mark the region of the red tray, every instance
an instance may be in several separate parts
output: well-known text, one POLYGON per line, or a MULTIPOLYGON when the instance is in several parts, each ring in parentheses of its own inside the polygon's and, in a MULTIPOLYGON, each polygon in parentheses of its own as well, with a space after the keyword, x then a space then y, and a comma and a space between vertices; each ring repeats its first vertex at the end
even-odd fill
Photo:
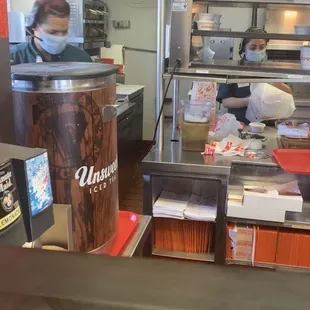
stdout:
POLYGON ((273 155, 275 159, 281 168, 287 172, 295 174, 301 174, 310 175, 310 150, 298 149, 276 149, 274 150, 273 151, 273 155))
POLYGON ((105 246, 91 253, 94 254, 101 254, 113 256, 120 256, 126 247, 126 246, 130 241, 138 226, 140 220, 140 216, 134 213, 126 211, 119 211, 119 216, 118 229, 114 238, 105 246))

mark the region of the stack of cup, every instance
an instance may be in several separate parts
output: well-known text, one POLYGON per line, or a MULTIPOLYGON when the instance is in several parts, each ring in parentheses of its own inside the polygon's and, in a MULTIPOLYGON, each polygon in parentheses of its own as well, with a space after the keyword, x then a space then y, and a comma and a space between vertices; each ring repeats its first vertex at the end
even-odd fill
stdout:
POLYGON ((207 13, 199 13, 198 16, 199 16, 199 20, 197 22, 197 26, 198 30, 219 30, 221 23, 221 19, 222 15, 207 13))
POLYGON ((301 64, 301 68, 305 70, 310 70, 310 45, 303 45, 302 47, 301 45, 300 56, 301 64))

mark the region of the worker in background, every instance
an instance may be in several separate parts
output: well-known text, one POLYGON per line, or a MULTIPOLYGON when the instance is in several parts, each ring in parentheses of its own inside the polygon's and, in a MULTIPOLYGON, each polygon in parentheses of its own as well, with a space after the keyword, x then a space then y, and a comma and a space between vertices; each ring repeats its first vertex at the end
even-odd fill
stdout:
POLYGON ((70 14, 70 4, 64 0, 36 0, 27 22, 27 32, 32 37, 30 42, 22 43, 12 47, 10 49, 11 58, 15 64, 29 63, 46 62, 55 62, 59 61, 66 62, 91 62, 90 56, 83 50, 75 46, 68 44, 68 34, 70 14))
MULTIPOLYGON (((241 83, 239 84, 220 84, 219 89, 217 100, 222 103, 225 108, 228 108, 228 112, 235 115, 238 121, 244 122, 246 124, 250 123, 245 117, 250 95, 251 95, 249 83, 241 83)), ((254 39, 246 38, 241 41, 239 49, 239 54, 242 59, 248 61, 255 62, 259 62, 267 60, 267 54, 266 52, 268 40, 266 39, 254 39)), ((291 87, 283 83, 273 83, 272 85, 285 92, 292 94, 291 87)), ((265 33, 267 32, 262 29, 251 27, 246 31, 259 34, 265 33)))

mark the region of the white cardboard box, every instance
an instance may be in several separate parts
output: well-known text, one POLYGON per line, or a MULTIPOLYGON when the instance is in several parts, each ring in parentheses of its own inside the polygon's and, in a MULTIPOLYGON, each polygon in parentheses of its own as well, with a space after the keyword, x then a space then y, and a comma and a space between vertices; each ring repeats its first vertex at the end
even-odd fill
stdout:
POLYGON ((266 221, 277 222, 281 222, 281 223, 285 222, 285 215, 286 211, 284 210, 271 209, 270 207, 266 207, 265 205, 260 204, 259 208, 248 208, 241 204, 232 202, 228 202, 227 212, 227 216, 230 217, 242 218, 249 219, 266 221))
POLYGON ((303 200, 302 196, 292 196, 278 195, 277 191, 274 191, 266 193, 259 193, 247 191, 244 191, 243 203, 244 207, 251 209, 259 209, 263 208, 269 210, 280 210, 285 211, 302 212, 303 200))

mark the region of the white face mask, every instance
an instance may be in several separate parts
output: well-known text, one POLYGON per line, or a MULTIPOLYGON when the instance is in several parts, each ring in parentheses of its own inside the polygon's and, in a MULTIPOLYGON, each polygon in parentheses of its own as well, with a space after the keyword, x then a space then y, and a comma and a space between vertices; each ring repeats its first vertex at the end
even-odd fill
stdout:
POLYGON ((260 51, 256 51, 248 50, 245 52, 245 59, 249 61, 253 61, 260 62, 267 59, 266 49, 260 51))
POLYGON ((57 55, 63 52, 67 44, 68 38, 68 36, 59 36, 53 35, 43 32, 42 33, 40 42, 40 46, 47 52, 52 55, 57 55))

